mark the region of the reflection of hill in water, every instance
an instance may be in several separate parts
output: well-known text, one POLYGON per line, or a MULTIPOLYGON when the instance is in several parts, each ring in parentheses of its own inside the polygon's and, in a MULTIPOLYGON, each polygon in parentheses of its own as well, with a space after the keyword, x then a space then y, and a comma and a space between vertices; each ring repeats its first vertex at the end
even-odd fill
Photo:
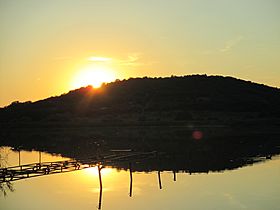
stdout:
MULTIPOLYGON (((31 150, 33 149, 53 153, 58 153, 68 157, 82 160, 90 158, 96 158, 97 150, 102 154, 106 153, 110 150, 115 149, 131 149, 135 151, 158 151, 158 156, 154 158, 143 161, 138 161, 133 163, 133 171, 167 170, 193 172, 199 172, 218 171, 237 168, 251 163, 269 158, 273 155, 280 153, 279 130, 270 128, 256 129, 240 129, 236 130, 228 127, 205 127, 195 128, 191 126, 185 127, 143 127, 83 128, 40 130, 19 130, 11 132, 7 132, 1 134, 1 141, 3 146, 21 147, 22 149, 31 150)), ((118 168, 128 169, 128 162, 116 162, 111 165, 118 168)))

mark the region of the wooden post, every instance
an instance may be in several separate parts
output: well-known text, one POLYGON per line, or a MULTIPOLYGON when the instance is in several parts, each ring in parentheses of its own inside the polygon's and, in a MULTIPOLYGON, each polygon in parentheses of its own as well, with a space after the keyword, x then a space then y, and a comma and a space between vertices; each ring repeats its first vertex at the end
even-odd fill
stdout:
POLYGON ((21 157, 20 150, 18 150, 19 158, 19 167, 21 164, 21 157))
POLYGON ((130 187, 129 196, 132 197, 132 180, 133 182, 132 176, 132 172, 131 163, 129 163, 130 177, 130 187))
POLYGON ((39 151, 39 162, 41 165, 41 151, 39 151))
POLYGON ((157 152, 158 164, 159 165, 158 168, 159 168, 158 172, 158 176, 159 188, 162 189, 161 177, 160 174, 161 164, 161 160, 159 155, 157 152))
POLYGON ((102 169, 100 165, 101 164, 96 165, 98 166, 98 170, 99 180, 100 187, 99 200, 98 209, 100 210, 101 209, 102 201, 102 184, 101 169, 102 169))
POLYGON ((162 185, 161 180, 160 171, 158 171, 158 178, 159 184, 159 188, 162 189, 162 185))
POLYGON ((176 171, 173 171, 173 180, 176 181, 176 171))

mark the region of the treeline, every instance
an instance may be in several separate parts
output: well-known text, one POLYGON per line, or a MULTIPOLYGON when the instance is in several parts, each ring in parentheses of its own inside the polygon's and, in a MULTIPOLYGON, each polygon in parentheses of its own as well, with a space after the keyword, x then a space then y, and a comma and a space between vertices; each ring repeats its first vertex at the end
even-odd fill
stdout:
POLYGON ((243 119, 280 118, 280 89, 274 88, 230 77, 199 75, 194 75, 190 76, 161 78, 132 78, 127 80, 117 81, 103 85, 100 89, 94 89, 90 86, 71 91, 69 93, 34 102, 24 102, 26 103, 15 102, 8 106, 0 109, 0 123, 29 122, 44 122, 73 121, 105 123, 112 122, 117 123, 123 121, 130 122, 136 122, 193 121, 206 120, 215 122, 220 121, 241 120, 243 119))

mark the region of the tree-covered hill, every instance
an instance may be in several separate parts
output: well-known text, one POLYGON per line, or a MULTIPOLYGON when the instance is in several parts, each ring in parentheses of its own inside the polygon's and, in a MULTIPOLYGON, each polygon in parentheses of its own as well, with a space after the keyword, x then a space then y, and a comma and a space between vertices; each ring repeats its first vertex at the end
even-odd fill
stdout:
POLYGON ((100 89, 94 89, 90 86, 74 90, 60 96, 52 97, 42 100, 34 102, 15 102, 8 106, 0 109, 0 121, 2 124, 9 123, 58 122, 76 123, 79 122, 85 123, 110 124, 118 125, 125 124, 158 124, 171 123, 178 124, 193 121, 197 122, 226 124, 239 121, 255 121, 263 119, 280 119, 280 89, 274 88, 230 77, 197 75, 192 76, 161 78, 136 78, 104 84, 100 89))

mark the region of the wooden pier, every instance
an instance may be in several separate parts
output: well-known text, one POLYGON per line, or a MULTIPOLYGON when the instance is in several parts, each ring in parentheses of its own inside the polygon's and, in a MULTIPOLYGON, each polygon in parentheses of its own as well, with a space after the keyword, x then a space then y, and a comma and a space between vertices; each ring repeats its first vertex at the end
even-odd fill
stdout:
POLYGON ((62 173, 74 171, 102 165, 102 166, 111 165, 114 163, 125 161, 129 162, 133 161, 142 160, 148 158, 155 157, 156 153, 155 151, 151 152, 132 152, 113 152, 109 154, 105 155, 101 155, 97 158, 91 158, 80 160, 71 160, 50 162, 34 163, 4 168, 0 168, 0 183, 9 182, 35 177, 60 173, 62 173))

